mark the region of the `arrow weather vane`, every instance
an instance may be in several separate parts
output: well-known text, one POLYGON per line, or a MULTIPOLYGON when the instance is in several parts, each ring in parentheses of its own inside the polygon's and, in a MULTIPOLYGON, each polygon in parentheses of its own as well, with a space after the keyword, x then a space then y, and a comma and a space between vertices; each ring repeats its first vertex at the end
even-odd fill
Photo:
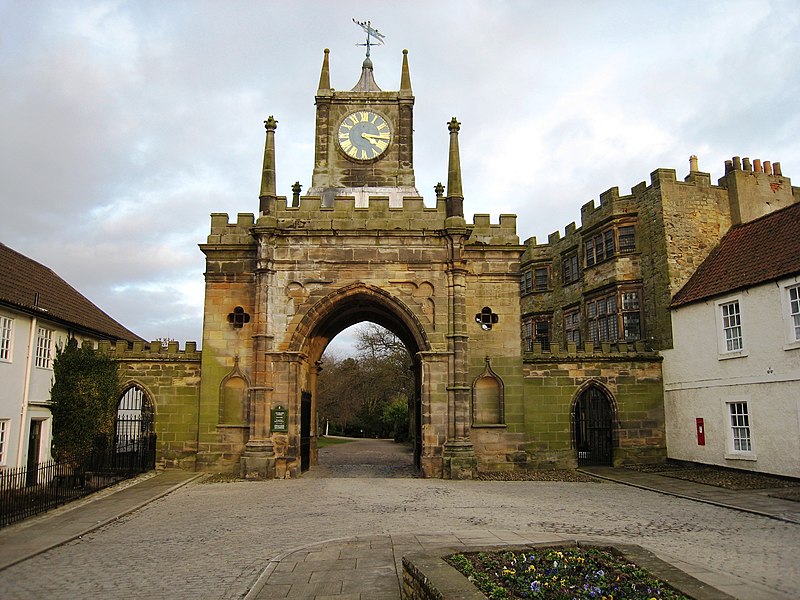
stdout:
POLYGON ((370 46, 383 45, 384 34, 379 33, 378 30, 373 28, 370 21, 360 22, 355 19, 352 19, 354 23, 360 26, 366 34, 366 43, 360 43, 355 45, 360 46, 366 46, 366 57, 370 58, 370 46), (376 41, 370 41, 370 37, 374 38, 376 41))

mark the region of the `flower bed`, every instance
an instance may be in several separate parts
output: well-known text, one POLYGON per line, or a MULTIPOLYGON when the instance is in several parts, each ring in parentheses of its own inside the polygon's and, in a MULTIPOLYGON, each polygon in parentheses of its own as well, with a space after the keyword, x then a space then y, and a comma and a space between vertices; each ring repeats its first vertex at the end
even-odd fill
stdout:
POLYGON ((454 554, 444 559, 472 581, 490 600, 511 598, 556 599, 593 598, 599 600, 612 600, 626 598, 684 600, 689 598, 609 548, 564 546, 515 551, 474 552, 454 554))

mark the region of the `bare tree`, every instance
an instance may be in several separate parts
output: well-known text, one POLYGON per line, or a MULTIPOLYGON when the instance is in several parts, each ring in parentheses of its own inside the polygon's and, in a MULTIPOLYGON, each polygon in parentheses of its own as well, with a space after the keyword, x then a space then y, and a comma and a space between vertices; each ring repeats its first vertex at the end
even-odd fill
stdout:
POLYGON ((404 437, 397 433, 398 426, 397 407, 393 410, 386 409, 393 405, 407 405, 414 394, 414 381, 411 356, 399 338, 383 327, 370 323, 359 330, 356 344, 357 354, 353 357, 342 360, 337 357, 324 357, 322 370, 318 379, 318 408, 321 418, 328 419, 340 430, 361 431, 368 435, 404 437))

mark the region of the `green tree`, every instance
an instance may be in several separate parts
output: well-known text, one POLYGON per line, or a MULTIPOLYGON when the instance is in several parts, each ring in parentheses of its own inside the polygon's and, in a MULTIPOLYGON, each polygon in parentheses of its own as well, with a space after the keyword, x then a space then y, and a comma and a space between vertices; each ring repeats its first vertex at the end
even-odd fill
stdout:
POLYGON ((101 438, 109 441, 114 433, 114 422, 119 382, 117 363, 110 357, 87 346, 78 346, 76 338, 70 337, 65 346, 56 348, 56 356, 53 364, 54 380, 51 390, 51 412, 53 416, 53 456, 60 460, 79 461, 90 452, 94 444, 101 438))
POLYGON ((395 442, 406 442, 409 438, 409 406, 407 398, 400 396, 389 404, 384 407, 382 418, 385 427, 390 431, 395 442))

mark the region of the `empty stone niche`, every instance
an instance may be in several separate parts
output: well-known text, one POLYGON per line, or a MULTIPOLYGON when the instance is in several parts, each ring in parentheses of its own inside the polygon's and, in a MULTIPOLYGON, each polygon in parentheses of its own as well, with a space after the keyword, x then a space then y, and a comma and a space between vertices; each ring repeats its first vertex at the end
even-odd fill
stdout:
POLYGON ((220 400, 219 405, 220 409, 219 420, 219 424, 243 426, 247 424, 247 410, 248 406, 247 399, 247 395, 249 383, 244 374, 240 371, 237 356, 234 368, 227 374, 220 384, 220 400))
POLYGON ((473 426, 487 426, 504 424, 504 384, 502 380, 493 370, 490 363, 488 355, 485 359, 485 369, 472 383, 472 394, 473 426))

